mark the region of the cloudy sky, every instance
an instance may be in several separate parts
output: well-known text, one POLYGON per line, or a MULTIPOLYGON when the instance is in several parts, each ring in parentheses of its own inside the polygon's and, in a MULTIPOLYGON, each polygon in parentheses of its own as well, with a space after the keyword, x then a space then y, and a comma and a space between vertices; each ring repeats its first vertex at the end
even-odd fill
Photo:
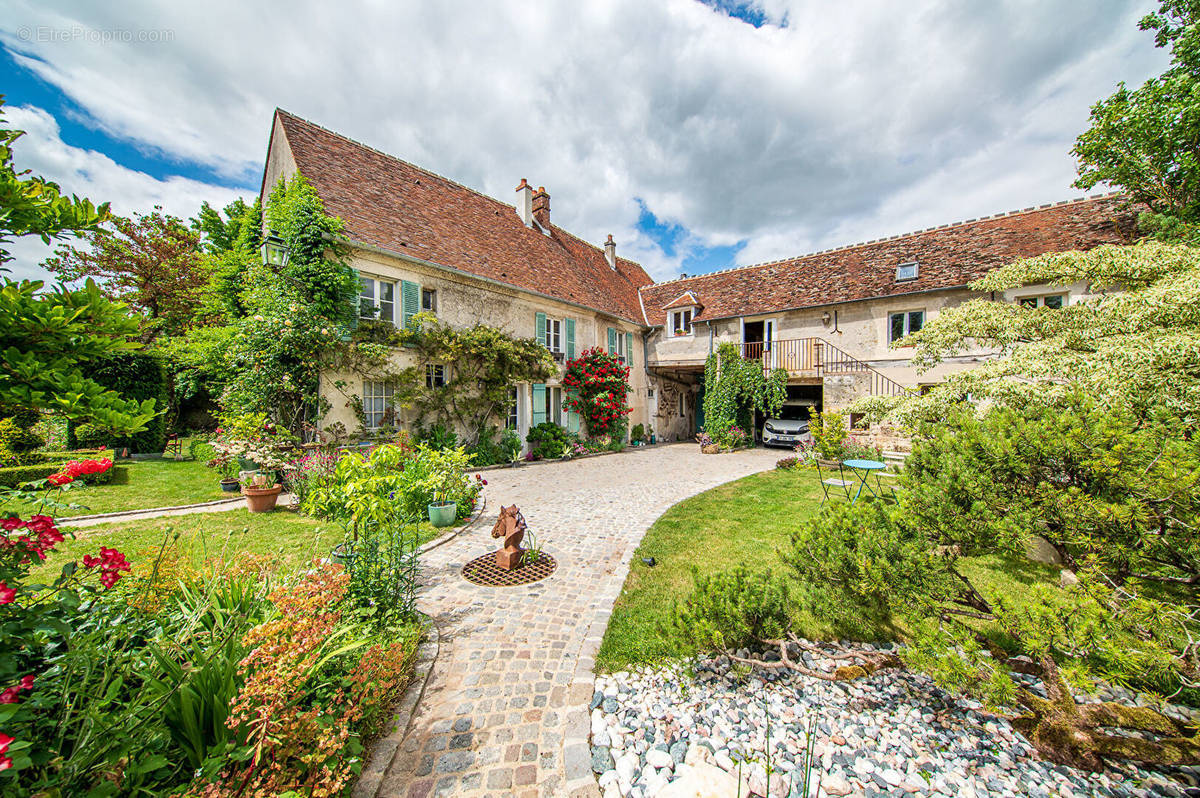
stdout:
MULTIPOLYGON (((396 2, 388 0, 188 3, 7 0, 0 26, 0 64, 9 125, 29 132, 17 145, 16 161, 73 192, 127 213, 160 204, 176 215, 191 216, 203 199, 217 205, 258 191, 273 107, 279 107, 507 201, 522 176, 551 192, 555 222, 594 242, 613 232, 621 254, 639 259, 657 279, 767 260, 1075 196, 1070 146, 1087 121, 1088 107, 1124 80, 1134 85, 1161 71, 1167 60, 1135 22, 1157 4, 1149 0, 847 0, 575 0, 396 2)), ((16 276, 37 275, 45 247, 23 241, 14 247, 16 276)))

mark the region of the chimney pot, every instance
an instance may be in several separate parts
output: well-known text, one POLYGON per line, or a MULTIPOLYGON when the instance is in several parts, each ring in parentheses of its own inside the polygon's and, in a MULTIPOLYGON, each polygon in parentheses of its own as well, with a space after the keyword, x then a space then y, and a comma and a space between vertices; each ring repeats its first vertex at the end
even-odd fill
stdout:
POLYGON ((686 279, 688 276, 688 274, 686 273, 680 273, 680 275, 679 279, 686 279))
POLYGON ((532 196, 533 192, 526 179, 522 178, 520 183, 516 189, 516 199, 515 206, 517 214, 525 226, 531 226, 533 217, 532 202, 532 196))
POLYGON ((541 227, 548 231, 550 227, 550 197, 544 187, 539 187, 532 197, 532 213, 533 217, 541 227))
POLYGON ((612 234, 608 234, 606 242, 604 246, 605 258, 611 270, 616 271, 617 267, 616 256, 616 246, 612 234))

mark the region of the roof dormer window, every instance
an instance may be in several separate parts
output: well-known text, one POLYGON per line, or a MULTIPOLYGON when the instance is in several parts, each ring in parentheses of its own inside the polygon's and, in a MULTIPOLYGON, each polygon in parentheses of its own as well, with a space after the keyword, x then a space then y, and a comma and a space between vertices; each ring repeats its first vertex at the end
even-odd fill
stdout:
POLYGON ((918 276, 918 263, 914 261, 899 264, 896 268, 896 274, 895 278, 896 282, 903 282, 915 280, 918 276))

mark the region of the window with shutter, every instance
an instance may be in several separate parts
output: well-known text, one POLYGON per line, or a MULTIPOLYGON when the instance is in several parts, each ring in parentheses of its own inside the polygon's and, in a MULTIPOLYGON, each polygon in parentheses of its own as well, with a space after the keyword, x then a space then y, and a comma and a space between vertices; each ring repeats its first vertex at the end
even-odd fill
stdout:
POLYGON ((609 354, 615 354, 617 351, 617 332, 615 328, 609 327, 607 329, 607 350, 609 354))
POLYGON ((536 426, 547 421, 546 396, 546 384, 534 384, 531 387, 532 399, 531 426, 536 426))
POLYGON ((628 332, 625 335, 625 361, 627 365, 632 366, 634 361, 633 356, 633 337, 632 333, 628 332))
POLYGON ((566 357, 573 360, 576 356, 575 333, 575 320, 571 318, 566 318, 565 323, 566 349, 566 357))
POLYGON ((417 283, 408 281, 402 281, 401 286, 401 326, 407 328, 412 317, 416 315, 420 309, 420 287, 417 283))

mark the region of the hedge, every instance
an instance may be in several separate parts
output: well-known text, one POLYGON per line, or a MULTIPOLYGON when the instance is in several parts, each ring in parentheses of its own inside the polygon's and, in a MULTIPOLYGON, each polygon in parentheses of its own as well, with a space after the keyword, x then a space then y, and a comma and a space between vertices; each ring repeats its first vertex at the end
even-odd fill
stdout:
MULTIPOLYGON (((84 375, 105 387, 114 390, 125 399, 140 401, 154 398, 157 410, 165 410, 168 406, 168 377, 161 360, 156 355, 142 351, 132 351, 111 356, 92 365, 84 375)), ((135 453, 160 453, 165 450, 167 438, 167 421, 164 413, 160 413, 147 424, 146 430, 131 436, 112 439, 106 442, 109 447, 118 450, 126 448, 135 453)), ((76 446, 75 428, 72 424, 68 432, 68 446, 76 446)))
MULTIPOLYGON (((0 468, 0 487, 14 487, 20 483, 44 479, 60 471, 65 463, 71 460, 113 458, 114 454, 112 450, 82 450, 66 452, 45 452, 37 453, 38 459, 49 460, 49 462, 19 466, 0 468)), ((104 484, 110 482, 119 467, 115 466, 104 473, 84 476, 80 479, 87 484, 104 484)))

